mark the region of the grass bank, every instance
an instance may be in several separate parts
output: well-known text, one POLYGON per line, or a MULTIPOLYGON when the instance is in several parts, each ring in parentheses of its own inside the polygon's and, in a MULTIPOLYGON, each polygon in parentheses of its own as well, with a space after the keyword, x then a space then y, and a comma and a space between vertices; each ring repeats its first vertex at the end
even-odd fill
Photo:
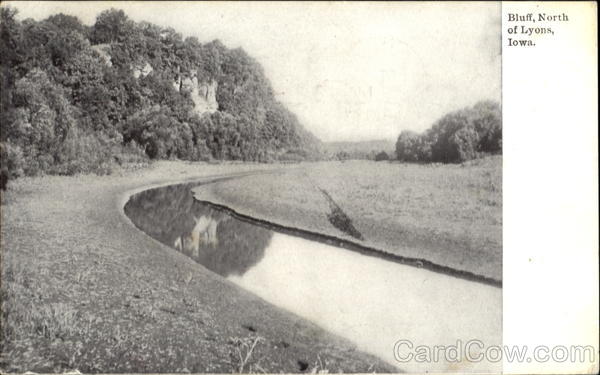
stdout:
POLYGON ((395 162, 354 161, 313 163, 299 169, 286 170, 271 174, 251 176, 196 188, 194 192, 197 198, 228 207, 241 214, 282 225, 340 238, 400 256, 418 259, 501 282, 502 276, 502 158, 495 156, 460 164, 445 165, 437 164, 406 164, 395 162))
POLYGON ((184 255, 160 244, 135 228, 122 213, 122 205, 133 191, 146 187, 208 176, 250 172, 266 168, 278 168, 277 165, 242 164, 211 165, 199 163, 159 162, 148 168, 99 177, 90 175, 71 177, 50 176, 12 180, 7 191, 2 193, 1 217, 2 283, 2 331, 0 372, 60 372, 76 369, 82 372, 122 373, 201 372, 306 372, 315 371, 344 372, 395 371, 392 367, 369 355, 356 351, 353 345, 292 314, 275 307, 202 267, 184 255))

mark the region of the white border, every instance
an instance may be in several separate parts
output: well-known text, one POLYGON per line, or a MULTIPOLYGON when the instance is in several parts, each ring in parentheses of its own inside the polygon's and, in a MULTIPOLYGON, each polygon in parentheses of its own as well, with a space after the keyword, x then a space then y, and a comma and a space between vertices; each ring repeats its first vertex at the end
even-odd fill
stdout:
POLYGON ((504 358, 504 373, 598 373, 598 194, 597 69, 597 8, 594 2, 567 3, 503 2, 503 143, 504 155, 503 192, 504 276, 504 345, 527 345, 530 351, 538 345, 554 346, 593 345, 596 350, 595 364, 549 361, 544 363, 536 362, 510 363, 504 358), (508 13, 526 13, 568 14, 569 21, 552 23, 554 34, 535 37, 536 47, 509 47, 507 28, 517 23, 508 21, 508 13))

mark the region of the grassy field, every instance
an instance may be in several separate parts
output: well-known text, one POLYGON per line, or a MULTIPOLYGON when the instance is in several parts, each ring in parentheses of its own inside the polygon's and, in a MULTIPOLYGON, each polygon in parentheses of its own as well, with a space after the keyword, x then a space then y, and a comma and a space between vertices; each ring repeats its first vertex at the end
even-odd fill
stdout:
POLYGON ((207 176, 281 167, 276 165, 240 164, 209 165, 200 163, 160 162, 149 168, 100 177, 94 176, 24 178, 11 182, 7 191, 2 193, 1 228, 2 272, 1 276, 2 330, 0 372, 60 372, 77 369, 82 372, 120 373, 201 372, 340 372, 396 371, 392 367, 369 355, 356 351, 352 344, 294 315, 273 306, 202 267, 186 256, 155 241, 134 227, 123 214, 122 206, 131 192, 140 188, 207 176))
POLYGON ((401 256, 422 259, 458 270, 465 271, 500 281, 502 277, 502 157, 494 156, 465 163, 448 165, 434 164, 424 165, 389 162, 356 161, 315 163, 273 174, 255 175, 197 188, 195 192, 197 198, 225 205, 240 213, 279 224, 343 238, 401 256), (340 221, 351 225, 361 236, 349 230, 340 221))

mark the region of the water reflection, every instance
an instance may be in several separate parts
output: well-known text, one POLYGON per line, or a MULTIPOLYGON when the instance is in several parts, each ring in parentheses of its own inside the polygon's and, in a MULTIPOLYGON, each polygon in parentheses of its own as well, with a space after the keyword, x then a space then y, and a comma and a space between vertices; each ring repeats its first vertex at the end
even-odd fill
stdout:
POLYGON ((125 206, 125 213, 138 228, 162 243, 180 251, 212 271, 226 277, 230 275, 242 275, 262 259, 272 236, 272 231, 240 221, 194 200, 189 188, 198 184, 184 184, 148 190, 132 196, 125 206))

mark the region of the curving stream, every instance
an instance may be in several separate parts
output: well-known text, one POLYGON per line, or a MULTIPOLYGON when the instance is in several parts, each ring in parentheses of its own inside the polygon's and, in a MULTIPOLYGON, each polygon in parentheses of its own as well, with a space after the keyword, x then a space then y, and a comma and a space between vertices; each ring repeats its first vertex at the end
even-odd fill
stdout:
POLYGON ((125 213, 138 228, 157 240, 184 253, 205 267, 270 302, 311 321, 330 331, 354 342, 360 350, 371 353, 406 371, 431 372, 458 371, 501 372, 501 363, 464 361, 465 351, 460 349, 446 360, 445 351, 438 347, 436 360, 433 346, 463 344, 462 349, 472 339, 471 356, 476 357, 481 353, 481 343, 487 347, 502 344, 502 289, 496 287, 398 263, 271 230, 255 223, 246 222, 194 199, 190 190, 200 183, 175 185, 147 190, 132 196, 125 206, 125 213), (412 354, 418 356, 407 362, 398 362, 395 357, 395 344, 400 340, 409 340, 396 347, 396 354, 404 358, 412 354), (427 344, 428 350, 419 347, 427 344))

